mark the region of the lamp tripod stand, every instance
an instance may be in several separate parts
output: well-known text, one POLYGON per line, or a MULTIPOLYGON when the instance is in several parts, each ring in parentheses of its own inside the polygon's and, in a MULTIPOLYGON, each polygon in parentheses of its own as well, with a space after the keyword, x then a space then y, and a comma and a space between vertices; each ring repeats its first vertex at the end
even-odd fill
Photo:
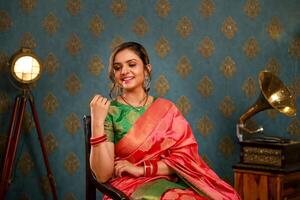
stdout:
POLYGON ((11 182, 11 175, 15 156, 20 135, 20 131, 22 126, 26 104, 27 101, 29 101, 34 120, 35 125, 38 136, 39 141, 42 151, 43 158, 46 168, 48 177, 53 195, 53 199, 56 200, 58 199, 53 175, 52 174, 47 156, 45 147, 42 136, 42 132, 40 126, 37 114, 35 107, 33 96, 28 91, 24 91, 23 94, 17 96, 15 100, 11 122, 10 124, 9 133, 6 145, 1 176, 0 189, 0 199, 5 199, 6 191, 7 193, 9 185, 11 182))

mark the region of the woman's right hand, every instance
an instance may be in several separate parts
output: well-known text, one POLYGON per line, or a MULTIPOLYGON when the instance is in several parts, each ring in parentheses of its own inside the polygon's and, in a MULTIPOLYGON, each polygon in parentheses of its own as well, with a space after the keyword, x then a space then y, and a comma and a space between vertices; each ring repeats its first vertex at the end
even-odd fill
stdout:
POLYGON ((107 115, 110 104, 111 101, 106 98, 101 96, 102 95, 96 94, 98 95, 95 95, 90 103, 90 108, 92 123, 97 126, 104 125, 104 122, 107 115))

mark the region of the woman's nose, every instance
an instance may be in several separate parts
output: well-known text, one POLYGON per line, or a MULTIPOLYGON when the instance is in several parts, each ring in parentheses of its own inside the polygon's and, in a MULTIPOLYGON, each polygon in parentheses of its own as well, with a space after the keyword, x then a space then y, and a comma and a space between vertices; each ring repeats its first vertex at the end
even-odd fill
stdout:
POLYGON ((128 73, 128 71, 129 71, 127 66, 123 66, 121 70, 121 74, 123 75, 128 73))

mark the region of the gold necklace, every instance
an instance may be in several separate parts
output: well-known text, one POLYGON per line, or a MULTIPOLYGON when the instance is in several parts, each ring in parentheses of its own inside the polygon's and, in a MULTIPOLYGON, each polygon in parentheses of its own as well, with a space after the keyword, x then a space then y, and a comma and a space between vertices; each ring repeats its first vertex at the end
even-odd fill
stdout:
POLYGON ((140 101, 139 102, 139 106, 144 100, 144 103, 141 107, 137 106, 138 107, 134 106, 128 102, 125 98, 126 97, 121 96, 123 95, 120 96, 123 101, 128 105, 137 111, 140 111, 142 107, 143 108, 145 106, 148 100, 148 94, 146 94, 146 96, 140 101))

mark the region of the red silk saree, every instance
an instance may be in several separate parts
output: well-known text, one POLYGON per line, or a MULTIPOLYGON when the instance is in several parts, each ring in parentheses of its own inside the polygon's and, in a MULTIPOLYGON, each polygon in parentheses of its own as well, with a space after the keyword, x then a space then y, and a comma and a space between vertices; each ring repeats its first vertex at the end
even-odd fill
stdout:
POLYGON ((124 159, 136 165, 142 165, 145 160, 162 160, 177 173, 175 176, 134 177, 128 175, 118 178, 114 178, 110 180, 111 184, 125 193, 133 199, 145 199, 139 196, 148 194, 157 183, 159 189, 164 184, 165 191, 158 192, 159 198, 151 197, 148 199, 185 199, 179 197, 179 193, 192 193, 193 198, 185 198, 188 199, 205 199, 228 200, 240 199, 237 193, 232 187, 217 176, 215 172, 207 166, 205 162, 199 157, 197 143, 193 135, 191 128, 174 104, 167 100, 159 98, 152 103, 142 116, 137 119, 137 120, 127 133, 115 146, 116 160, 124 159), (182 187, 172 187, 172 182, 176 182, 177 179, 181 179, 190 188, 182 187))

